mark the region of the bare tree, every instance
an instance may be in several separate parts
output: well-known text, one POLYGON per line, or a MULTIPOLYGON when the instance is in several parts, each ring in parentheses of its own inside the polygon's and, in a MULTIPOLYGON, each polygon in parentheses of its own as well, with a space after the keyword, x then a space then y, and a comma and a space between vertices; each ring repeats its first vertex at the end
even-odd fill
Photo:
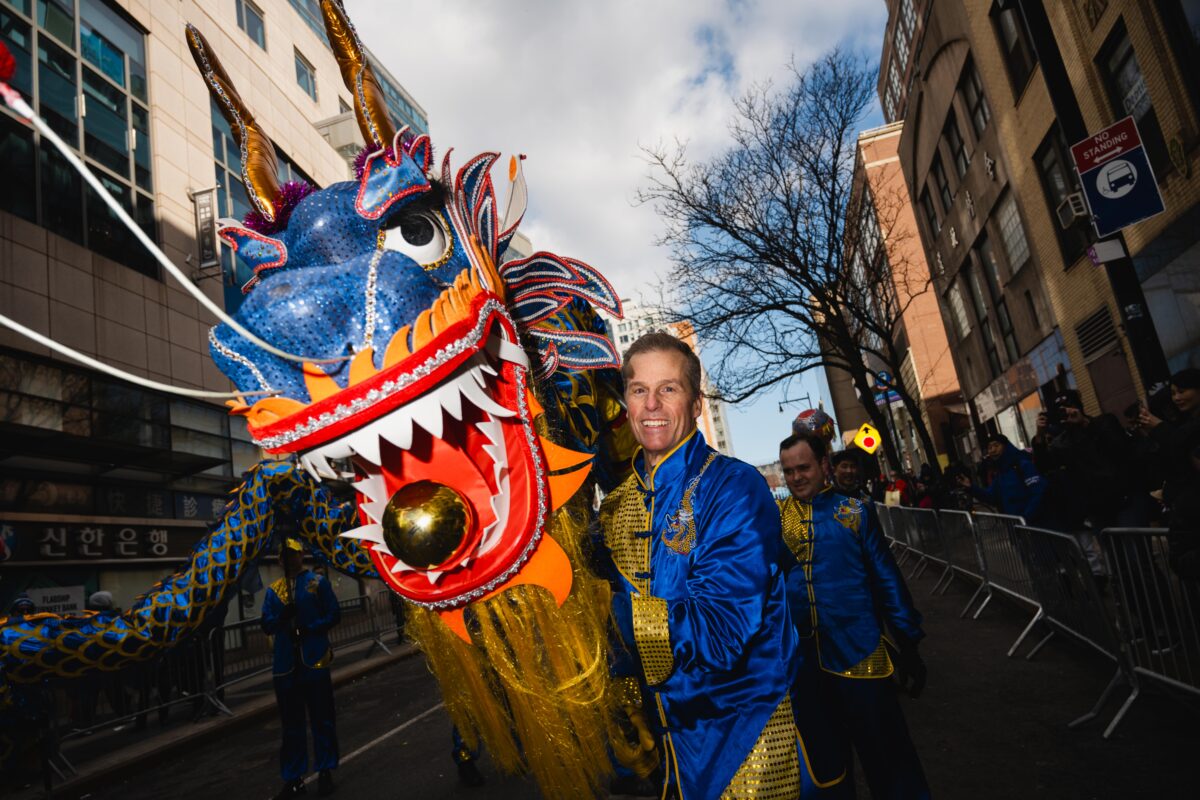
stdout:
MULTIPOLYGON (((690 321, 702 341, 727 355, 710 367, 710 377, 722 399, 736 403, 773 384, 787 383, 813 368, 830 367, 848 372, 872 423, 882 431, 891 428, 886 412, 874 402, 875 374, 884 369, 897 378, 893 387, 904 403, 930 460, 935 451, 918 404, 900 378, 908 348, 900 321, 905 309, 930 283, 927 269, 903 263, 895 256, 896 220, 908 198, 856 177, 857 134, 875 93, 876 70, 857 58, 836 49, 803 70, 793 65, 790 85, 782 90, 763 84, 739 99, 730 129, 734 145, 718 156, 700 163, 689 162, 684 144, 646 149, 652 173, 638 200, 654 205, 666 226, 660 242, 670 248, 675 269, 659 286, 661 311, 669 318, 690 321)), ((894 469, 901 464, 893 440, 884 436, 885 453, 894 469)))

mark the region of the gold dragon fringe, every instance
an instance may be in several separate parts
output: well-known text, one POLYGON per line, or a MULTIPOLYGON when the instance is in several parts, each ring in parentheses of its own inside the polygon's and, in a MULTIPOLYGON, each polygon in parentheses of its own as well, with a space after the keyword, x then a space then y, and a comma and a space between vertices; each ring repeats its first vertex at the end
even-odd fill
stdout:
POLYGON ((451 631, 434 612, 411 606, 407 630, 424 652, 430 668, 442 687, 448 712, 469 747, 482 742, 497 766, 506 772, 530 774, 549 800, 602 795, 611 776, 610 735, 616 734, 614 711, 617 700, 609 675, 606 628, 609 612, 610 588, 586 570, 582 549, 587 525, 580 496, 554 516, 547 531, 566 551, 574 568, 572 591, 560 609, 544 587, 519 585, 470 609, 467 626, 474 644, 470 646, 451 631))

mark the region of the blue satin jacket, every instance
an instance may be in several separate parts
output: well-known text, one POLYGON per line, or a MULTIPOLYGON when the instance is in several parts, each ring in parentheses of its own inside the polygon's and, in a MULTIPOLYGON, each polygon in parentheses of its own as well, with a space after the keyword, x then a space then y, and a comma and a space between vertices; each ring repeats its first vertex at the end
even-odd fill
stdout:
POLYGON ((327 634, 330 629, 340 621, 340 607, 328 580, 315 572, 305 569, 300 572, 289 587, 285 577, 275 581, 267 590, 262 611, 261 626, 266 633, 274 637, 273 672, 277 676, 289 674, 296 668, 295 658, 298 654, 303 667, 314 669, 327 668, 332 660, 332 652, 327 634), (291 597, 295 597, 296 613, 293 624, 285 624, 281 618, 291 597), (292 629, 298 630, 300 634, 298 645, 292 629))
MULTIPOLYGON (((880 648, 884 623, 896 634, 918 642, 923 636, 920 613, 914 608, 911 595, 880 530, 874 507, 826 488, 812 500, 811 544, 805 560, 803 551, 799 558, 790 544, 785 562, 789 606, 800 636, 813 639, 821 668, 832 673, 848 673, 880 648)), ((793 511, 804 505, 790 497, 779 504, 785 521, 798 518, 787 511, 790 503, 793 511)), ((784 541, 795 540, 794 531, 785 531, 784 541)))
POLYGON ((642 682, 647 717, 661 724, 669 783, 679 783, 687 800, 718 797, 733 777, 789 689, 798 668, 796 632, 789 618, 781 563, 780 517, 764 478, 748 464, 717 454, 697 431, 648 471, 641 451, 634 457, 634 474, 606 498, 601 513, 614 596, 613 615, 623 639, 634 652, 629 662, 642 682), (644 608, 640 632, 634 608, 644 602, 657 603, 666 634, 653 649, 647 643, 644 608), (648 511, 651 530, 641 530, 648 511))

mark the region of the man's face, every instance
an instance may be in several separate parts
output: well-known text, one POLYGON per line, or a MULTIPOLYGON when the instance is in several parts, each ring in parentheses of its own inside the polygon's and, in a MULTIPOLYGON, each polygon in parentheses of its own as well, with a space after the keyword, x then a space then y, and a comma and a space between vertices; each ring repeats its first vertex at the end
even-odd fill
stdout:
POLYGON ((672 351, 646 351, 633 356, 629 363, 631 375, 625 389, 625 397, 634 436, 645 452, 648 466, 653 466, 693 431, 701 409, 700 398, 691 396, 686 374, 687 360, 683 354, 672 351))
POLYGON ((792 447, 780 451, 780 459, 786 484, 793 497, 799 500, 808 501, 821 491, 825 483, 824 470, 807 442, 800 442, 792 447))
POLYGON ((1000 458, 1004 451, 1004 446, 1002 442, 996 441, 990 441, 987 445, 987 457, 994 460, 1000 458))
POLYGON ((1081 425, 1087 420, 1082 409, 1074 406, 1067 405, 1062 407, 1063 419, 1064 423, 1070 425, 1081 425))
POLYGON ((834 480, 841 489, 852 490, 857 489, 859 481, 858 468, 856 463, 849 459, 845 459, 837 464, 834 469, 834 480))

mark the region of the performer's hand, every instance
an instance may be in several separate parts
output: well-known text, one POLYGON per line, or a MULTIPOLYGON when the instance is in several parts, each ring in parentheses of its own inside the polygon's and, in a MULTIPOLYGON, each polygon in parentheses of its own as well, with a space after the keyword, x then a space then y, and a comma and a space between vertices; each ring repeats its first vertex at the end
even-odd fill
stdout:
POLYGON ((909 696, 914 699, 918 698, 922 692, 926 683, 927 675, 927 668, 918 651, 918 643, 902 639, 898 644, 899 650, 896 673, 900 685, 909 696))

